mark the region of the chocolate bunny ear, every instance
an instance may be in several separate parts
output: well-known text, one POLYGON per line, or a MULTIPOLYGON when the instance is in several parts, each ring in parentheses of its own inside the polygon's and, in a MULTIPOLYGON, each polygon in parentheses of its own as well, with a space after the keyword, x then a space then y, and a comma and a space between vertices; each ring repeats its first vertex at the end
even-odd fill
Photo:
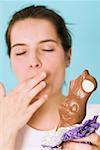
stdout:
POLYGON ((84 70, 82 74, 83 78, 82 87, 83 89, 86 93, 90 93, 94 91, 95 89, 96 91, 97 83, 97 82, 95 78, 89 74, 88 70, 84 70))
POLYGON ((82 74, 83 78, 83 80, 86 79, 87 76, 90 75, 88 70, 84 70, 82 74))

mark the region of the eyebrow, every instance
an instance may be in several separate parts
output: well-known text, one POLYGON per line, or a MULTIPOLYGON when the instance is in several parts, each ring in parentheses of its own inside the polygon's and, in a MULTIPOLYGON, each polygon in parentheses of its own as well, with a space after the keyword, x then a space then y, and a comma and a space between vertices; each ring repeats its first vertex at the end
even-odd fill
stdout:
POLYGON ((12 44, 11 48, 18 46, 27 46, 27 44, 22 43, 18 43, 13 45, 12 44))
MULTIPOLYGON (((47 40, 43 40, 38 43, 40 44, 48 42, 53 42, 57 44, 58 42, 56 40, 50 39, 45 39, 47 40)), ((18 46, 29 46, 26 44, 22 43, 18 43, 13 45, 12 44, 11 48, 18 46)))
POLYGON ((39 43, 52 42, 53 42, 57 44, 58 42, 55 40, 51 39, 47 39, 45 40, 39 42, 39 43))

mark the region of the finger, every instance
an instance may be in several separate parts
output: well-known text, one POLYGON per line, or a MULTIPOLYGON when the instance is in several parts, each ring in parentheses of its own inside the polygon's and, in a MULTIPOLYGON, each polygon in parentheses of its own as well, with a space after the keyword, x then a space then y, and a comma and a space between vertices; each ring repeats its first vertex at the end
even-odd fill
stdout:
POLYGON ((43 80, 46 78, 46 73, 44 72, 41 74, 40 74, 34 78, 31 79, 33 80, 27 81, 26 82, 22 87, 22 90, 26 91, 26 92, 33 88, 34 87, 38 84, 43 80))
POLYGON ((38 109, 45 103, 48 98, 48 95, 47 94, 45 95, 38 100, 31 104, 28 108, 25 115, 27 116, 25 117, 27 121, 30 119, 34 112, 38 109))
POLYGON ((41 81, 39 84, 30 91, 24 94, 26 95, 22 96, 24 97, 24 100, 23 101, 25 105, 29 104, 32 100, 33 99, 37 96, 36 95, 40 93, 46 86, 46 82, 45 81, 41 81))
POLYGON ((21 85, 19 85, 15 88, 14 89, 12 92, 13 93, 19 92, 23 91, 21 92, 26 92, 33 88, 34 87, 41 81, 46 78, 46 74, 47 73, 43 72, 42 73, 33 78, 28 78, 30 79, 25 80, 21 83, 19 84, 21 85))
POLYGON ((90 142, 94 145, 99 146, 100 144, 100 136, 95 133, 92 134, 84 138, 76 139, 78 140, 72 140, 74 141, 78 141, 83 142, 81 141, 86 142, 90 142))
POLYGON ((34 113, 41 105, 43 105, 45 103, 48 97, 48 95, 46 93, 43 97, 36 101, 32 104, 29 106, 28 111, 29 111, 33 110, 34 107, 34 113))
POLYGON ((0 85, 0 97, 4 97, 6 94, 6 92, 3 84, 1 82, 0 85))
POLYGON ((97 147, 92 145, 93 146, 86 144, 82 144, 74 142, 68 142, 64 144, 63 143, 63 147, 62 150, 68 150, 66 149, 71 150, 98 150, 97 147))
POLYGON ((19 86, 18 90, 20 91, 21 90, 26 92, 33 88, 34 87, 41 81, 46 77, 46 73, 44 72, 40 75, 39 75, 34 78, 29 79, 25 81, 24 80, 21 86, 19 86))

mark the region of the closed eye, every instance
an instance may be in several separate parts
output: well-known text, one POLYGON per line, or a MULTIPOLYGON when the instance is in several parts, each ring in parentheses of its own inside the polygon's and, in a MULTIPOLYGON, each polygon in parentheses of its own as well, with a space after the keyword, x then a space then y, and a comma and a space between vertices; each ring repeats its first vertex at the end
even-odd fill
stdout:
POLYGON ((47 52, 54 51, 54 49, 53 49, 41 49, 44 51, 49 51, 47 52))
POLYGON ((16 53, 16 55, 22 55, 26 53, 26 51, 25 51, 21 53, 16 53))

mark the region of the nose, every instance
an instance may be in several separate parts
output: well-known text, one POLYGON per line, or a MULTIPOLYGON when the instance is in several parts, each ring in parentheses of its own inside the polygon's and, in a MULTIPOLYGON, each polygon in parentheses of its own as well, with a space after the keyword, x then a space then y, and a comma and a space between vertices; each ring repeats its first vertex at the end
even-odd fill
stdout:
POLYGON ((37 54, 32 55, 34 54, 30 54, 29 63, 29 68, 32 69, 32 68, 36 70, 37 69, 41 68, 42 64, 40 59, 37 55, 37 54))

